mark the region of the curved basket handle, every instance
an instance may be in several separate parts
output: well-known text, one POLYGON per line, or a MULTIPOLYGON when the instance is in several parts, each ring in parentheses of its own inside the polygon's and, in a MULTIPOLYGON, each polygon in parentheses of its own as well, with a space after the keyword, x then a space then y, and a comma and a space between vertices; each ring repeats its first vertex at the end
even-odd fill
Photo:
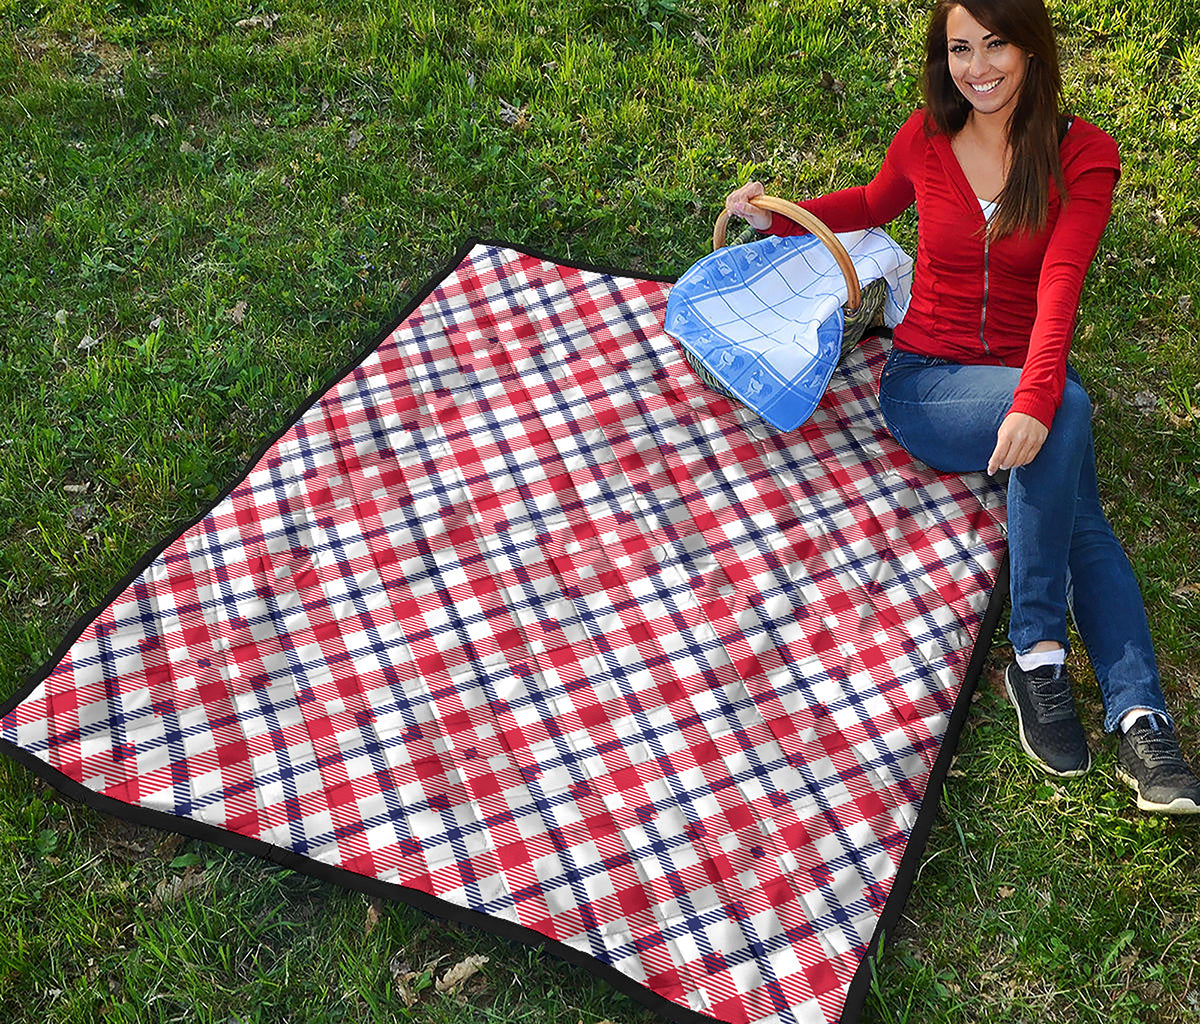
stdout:
MULTIPOLYGON (((845 308, 848 313, 854 313, 861 303, 861 293, 857 274, 849 254, 833 232, 818 218, 790 201, 769 195, 760 195, 748 200, 751 204, 761 209, 782 214, 795 221, 818 237, 832 253, 842 272, 848 288, 848 298, 845 308)), ((724 246, 729 213, 723 210, 714 225, 713 238, 714 251, 724 246)))

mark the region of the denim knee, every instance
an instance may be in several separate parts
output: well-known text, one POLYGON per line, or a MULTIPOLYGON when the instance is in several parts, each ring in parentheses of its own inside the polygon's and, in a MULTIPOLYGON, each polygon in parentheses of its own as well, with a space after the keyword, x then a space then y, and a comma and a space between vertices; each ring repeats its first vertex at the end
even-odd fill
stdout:
POLYGON ((1055 414, 1046 443, 1048 445, 1058 445, 1065 451, 1086 445, 1091 435, 1092 406, 1090 399, 1083 387, 1072 379, 1066 380, 1061 404, 1055 414))

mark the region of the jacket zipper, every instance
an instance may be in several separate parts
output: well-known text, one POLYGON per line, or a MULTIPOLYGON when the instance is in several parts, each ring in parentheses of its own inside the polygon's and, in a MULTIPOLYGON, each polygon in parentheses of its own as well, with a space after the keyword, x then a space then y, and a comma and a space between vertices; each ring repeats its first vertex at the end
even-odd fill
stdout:
POLYGON ((985 338, 985 329, 986 313, 989 291, 989 234, 988 225, 985 217, 984 232, 984 261, 983 300, 981 310, 981 315, 979 335, 984 352, 990 355, 990 349, 985 338))

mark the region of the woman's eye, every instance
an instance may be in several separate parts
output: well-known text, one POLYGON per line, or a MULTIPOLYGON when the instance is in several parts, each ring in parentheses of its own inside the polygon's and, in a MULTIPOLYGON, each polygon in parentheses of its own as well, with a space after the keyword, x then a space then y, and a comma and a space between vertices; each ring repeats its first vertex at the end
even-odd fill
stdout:
POLYGON ((967 48, 965 45, 959 44, 955 44, 950 47, 949 52, 953 54, 957 54, 961 53, 966 52, 967 48))
POLYGON ((988 45, 990 49, 999 48, 1007 45, 1007 41, 1003 40, 992 40, 988 45))

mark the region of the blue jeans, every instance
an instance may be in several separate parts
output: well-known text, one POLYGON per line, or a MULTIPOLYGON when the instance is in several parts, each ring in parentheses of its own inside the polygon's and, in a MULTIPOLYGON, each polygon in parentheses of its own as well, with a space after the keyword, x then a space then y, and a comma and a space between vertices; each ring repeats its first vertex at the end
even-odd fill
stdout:
MULTIPOLYGON (((1026 654, 1041 640, 1067 645, 1067 614, 1070 609, 1100 685, 1105 711, 1105 728, 1112 732, 1129 709, 1146 708, 1167 716, 1144 605, 1132 568, 1100 506, 1091 429, 1091 403, 1075 371, 1069 367, 1063 399, 1042 449, 1029 464, 1011 470, 1007 487, 1007 507, 1011 608, 1009 636, 1017 653, 1026 654)), ((880 402, 885 421, 896 440, 915 457, 941 472, 960 473, 985 471, 1020 375, 1019 367, 967 365, 893 349, 881 377, 880 402)))

